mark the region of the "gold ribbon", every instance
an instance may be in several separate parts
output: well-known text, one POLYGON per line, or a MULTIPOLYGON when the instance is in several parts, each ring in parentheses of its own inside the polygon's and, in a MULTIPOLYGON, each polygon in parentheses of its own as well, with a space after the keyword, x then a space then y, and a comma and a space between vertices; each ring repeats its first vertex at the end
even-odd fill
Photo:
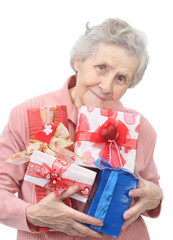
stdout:
POLYGON ((30 139, 29 144, 26 150, 18 153, 10 157, 6 160, 6 162, 10 162, 14 164, 22 164, 29 161, 30 160, 30 156, 33 152, 35 150, 41 151, 50 155, 64 159, 67 161, 75 163, 75 161, 79 160, 81 161, 85 161, 86 159, 80 157, 73 152, 66 148, 71 146, 74 142, 68 139, 70 135, 68 130, 64 125, 64 124, 60 122, 54 133, 54 134, 51 138, 49 144, 38 140, 36 139, 30 139))

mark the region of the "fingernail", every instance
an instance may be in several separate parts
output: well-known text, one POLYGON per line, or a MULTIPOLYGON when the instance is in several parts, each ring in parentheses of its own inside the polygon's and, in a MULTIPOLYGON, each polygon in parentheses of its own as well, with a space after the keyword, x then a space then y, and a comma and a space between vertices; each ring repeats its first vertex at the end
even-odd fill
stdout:
POLYGON ((129 191, 129 196, 132 197, 133 196, 133 192, 131 191, 129 191))
POLYGON ((129 215, 128 217, 128 214, 123 214, 123 216, 124 220, 128 219, 129 215))

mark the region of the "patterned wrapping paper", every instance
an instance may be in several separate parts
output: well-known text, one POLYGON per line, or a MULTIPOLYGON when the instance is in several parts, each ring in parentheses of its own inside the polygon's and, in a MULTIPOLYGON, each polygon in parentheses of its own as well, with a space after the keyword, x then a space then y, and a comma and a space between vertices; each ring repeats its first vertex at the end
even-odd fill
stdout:
POLYGON ((96 176, 96 172, 90 170, 79 166, 75 164, 66 161, 36 150, 35 149, 32 155, 25 175, 24 180, 30 182, 47 189, 50 191, 54 191, 56 196, 59 196, 65 190, 70 186, 77 184, 79 187, 79 191, 70 197, 83 202, 86 202, 89 195, 96 176))
POLYGON ((77 123, 75 136, 75 140, 74 153, 86 159, 87 160, 82 162, 78 161, 79 165, 90 167, 95 167, 93 163, 97 158, 101 157, 105 159, 115 168, 119 167, 123 167, 133 172, 135 163, 137 143, 139 133, 139 129, 141 116, 138 114, 123 112, 97 108, 82 106, 79 110, 77 123))

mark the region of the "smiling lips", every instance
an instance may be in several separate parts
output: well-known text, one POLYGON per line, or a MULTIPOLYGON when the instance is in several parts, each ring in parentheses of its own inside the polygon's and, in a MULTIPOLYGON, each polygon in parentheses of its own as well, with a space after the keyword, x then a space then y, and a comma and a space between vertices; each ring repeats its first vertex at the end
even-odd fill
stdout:
POLYGON ((90 89, 91 92, 98 98, 103 101, 109 100, 104 98, 103 98, 99 96, 94 92, 90 89))

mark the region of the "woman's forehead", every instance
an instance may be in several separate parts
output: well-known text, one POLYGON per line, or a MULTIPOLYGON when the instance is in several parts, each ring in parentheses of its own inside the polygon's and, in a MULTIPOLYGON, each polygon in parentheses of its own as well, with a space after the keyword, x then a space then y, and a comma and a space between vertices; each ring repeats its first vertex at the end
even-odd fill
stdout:
POLYGON ((98 48, 96 50, 89 58, 89 60, 95 62, 96 66, 97 64, 101 64, 109 66, 111 68, 116 68, 118 64, 119 65, 133 71, 134 69, 136 70, 139 65, 139 60, 137 56, 135 55, 129 55, 126 49, 120 46, 113 44, 100 44, 98 48))

